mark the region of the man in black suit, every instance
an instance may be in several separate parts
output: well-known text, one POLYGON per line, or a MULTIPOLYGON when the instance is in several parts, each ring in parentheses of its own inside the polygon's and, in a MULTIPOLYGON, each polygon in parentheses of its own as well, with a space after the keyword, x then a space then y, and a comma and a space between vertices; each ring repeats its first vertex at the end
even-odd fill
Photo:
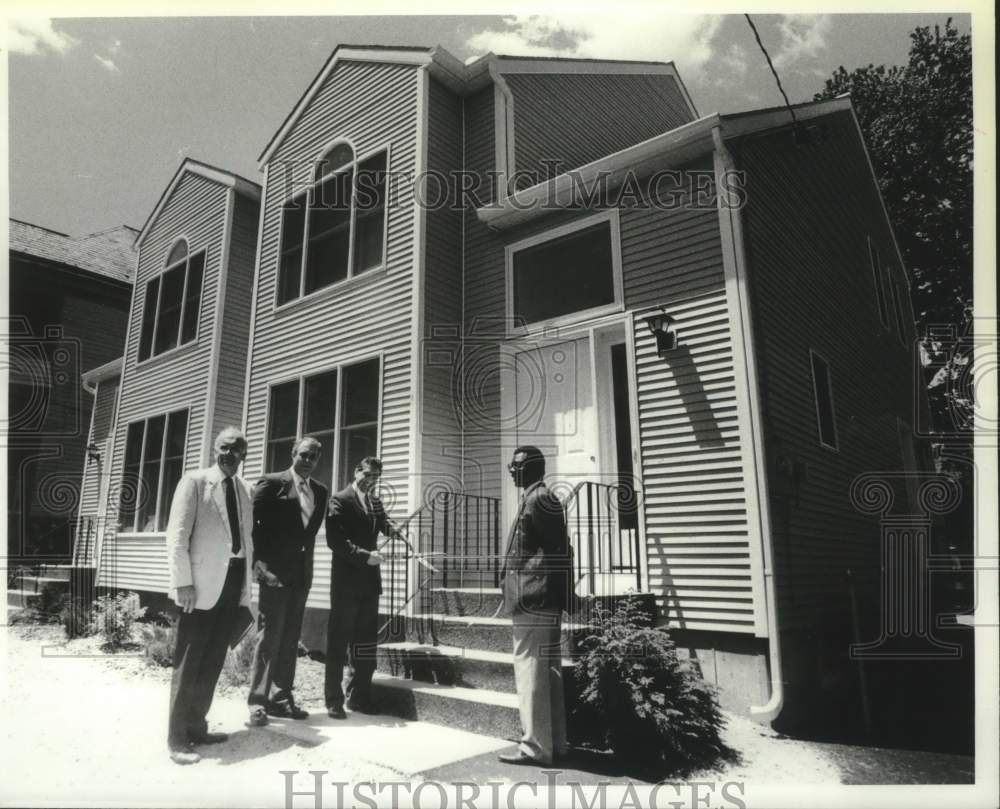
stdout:
POLYGON ((325 700, 329 716, 344 720, 345 691, 342 686, 343 668, 350 645, 351 674, 346 690, 350 710, 371 714, 379 712, 370 695, 372 677, 375 670, 379 596, 382 588, 380 568, 383 558, 377 549, 377 538, 380 532, 392 537, 399 531, 386 515, 381 502, 374 491, 382 472, 382 463, 378 458, 366 457, 356 465, 354 482, 331 497, 326 519, 326 540, 333 553, 331 607, 328 625, 325 679, 325 700))
POLYGON ((291 468, 281 472, 264 475, 256 484, 253 496, 253 539, 255 555, 254 572, 260 584, 259 607, 261 630, 255 652, 254 667, 249 696, 250 725, 266 725, 268 715, 304 720, 310 714, 296 704, 293 694, 298 645, 306 602, 312 581, 315 537, 325 514, 328 489, 310 477, 318 464, 322 449, 320 442, 313 437, 304 437, 293 447, 291 468), (271 694, 272 683, 276 690, 271 694))
POLYGON ((524 445, 516 450, 508 469, 517 488, 522 490, 518 512, 510 532, 501 573, 502 611, 512 617, 515 684, 523 733, 518 753, 499 756, 504 763, 546 765, 567 752, 566 726, 560 650, 561 616, 571 601, 572 572, 565 518, 561 502, 544 483, 545 459, 538 447, 524 445))

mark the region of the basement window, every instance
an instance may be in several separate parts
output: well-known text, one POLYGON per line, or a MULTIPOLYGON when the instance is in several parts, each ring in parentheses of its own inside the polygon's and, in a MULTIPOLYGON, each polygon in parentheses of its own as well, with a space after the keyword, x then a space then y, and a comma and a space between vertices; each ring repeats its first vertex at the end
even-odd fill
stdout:
POLYGON ((591 315, 618 308, 621 304, 621 271, 617 211, 613 211, 521 241, 507 248, 508 280, 508 318, 514 330, 523 326, 591 315))
POLYGON ((810 351, 812 375, 819 441, 822 446, 835 450, 838 448, 834 409, 832 385, 830 369, 828 362, 814 351, 810 351))

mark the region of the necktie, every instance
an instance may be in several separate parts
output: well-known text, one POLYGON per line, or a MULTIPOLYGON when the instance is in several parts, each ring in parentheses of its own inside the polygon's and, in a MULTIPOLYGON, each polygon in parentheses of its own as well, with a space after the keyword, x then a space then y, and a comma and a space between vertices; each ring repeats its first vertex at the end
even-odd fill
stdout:
POLYGON ((242 546, 240 533, 237 497, 232 478, 227 476, 224 480, 226 491, 226 503, 232 540, 232 553, 235 555, 239 553, 242 546))
POLYGON ((302 515, 303 527, 307 526, 312 516, 314 508, 312 491, 307 481, 301 479, 298 484, 299 498, 302 515))

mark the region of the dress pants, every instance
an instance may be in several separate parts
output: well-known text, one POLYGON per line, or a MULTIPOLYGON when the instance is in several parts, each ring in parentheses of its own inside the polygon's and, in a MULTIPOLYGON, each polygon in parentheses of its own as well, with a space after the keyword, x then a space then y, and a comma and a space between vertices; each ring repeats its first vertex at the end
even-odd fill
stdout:
POLYGON ((203 735, 207 730, 207 717, 226 655, 230 638, 238 617, 246 563, 243 558, 230 563, 222 591, 216 604, 208 610, 196 609, 189 613, 181 612, 178 624, 170 698, 167 745, 173 749, 184 747, 192 736, 203 735))
POLYGON ((342 587, 340 592, 334 592, 328 625, 325 678, 325 700, 327 708, 344 704, 345 692, 342 686, 343 671, 349 647, 351 670, 345 694, 349 700, 363 703, 370 699, 371 680, 376 667, 379 593, 373 591, 364 593, 343 592, 342 587))
POLYGON ((561 629, 561 609, 537 609, 530 612, 514 611, 512 615, 513 633, 514 673, 523 734, 520 744, 520 752, 545 764, 551 764, 554 755, 566 755, 567 740, 560 643, 561 629))
POLYGON ((266 706, 270 701, 279 702, 291 698, 295 676, 298 652, 298 646, 308 592, 300 576, 298 582, 293 581, 280 587, 269 586, 262 583, 259 589, 259 610, 260 632, 254 656, 254 666, 248 702, 251 706, 266 706), (272 683, 276 690, 272 698, 271 691, 272 683))

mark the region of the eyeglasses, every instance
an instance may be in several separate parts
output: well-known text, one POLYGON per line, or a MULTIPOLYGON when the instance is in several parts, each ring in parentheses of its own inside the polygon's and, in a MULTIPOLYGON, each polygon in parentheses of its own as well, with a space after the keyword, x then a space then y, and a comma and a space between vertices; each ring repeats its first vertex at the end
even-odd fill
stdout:
POLYGON ((525 463, 516 463, 512 462, 507 465, 507 470, 512 473, 516 471, 520 471, 524 469, 526 465, 525 463))
POLYGON ((304 460, 313 461, 319 458, 319 452, 304 452, 297 455, 304 460))

